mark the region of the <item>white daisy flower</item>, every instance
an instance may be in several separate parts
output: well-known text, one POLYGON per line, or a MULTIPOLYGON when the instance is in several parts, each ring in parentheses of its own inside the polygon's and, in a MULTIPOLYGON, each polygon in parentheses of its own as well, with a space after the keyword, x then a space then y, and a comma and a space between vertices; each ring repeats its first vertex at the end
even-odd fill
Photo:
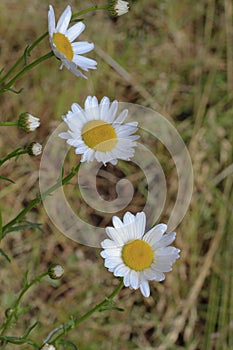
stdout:
POLYGON ((78 22, 68 29, 68 28, 72 15, 71 7, 68 5, 60 17, 56 26, 55 21, 55 16, 53 7, 50 4, 48 14, 48 24, 49 38, 52 49, 56 57, 58 57, 62 61, 61 70, 63 65, 74 74, 77 76, 86 77, 77 67, 80 67, 82 70, 87 71, 90 69, 96 69, 97 62, 95 60, 81 56, 81 55, 90 51, 94 48, 94 44, 82 41, 80 42, 72 42, 85 30, 85 24, 82 22, 78 22))
POLYGON ((128 12, 129 8, 128 2, 127 1, 119 0, 109 0, 109 10, 111 15, 115 17, 120 16, 128 12))
POLYGON ((139 288, 144 297, 149 297, 150 293, 149 280, 162 281, 165 279, 164 272, 168 272, 172 270, 172 265, 179 257, 180 250, 174 247, 167 246, 174 241, 176 235, 175 231, 164 235, 168 226, 164 224, 157 225, 145 234, 146 218, 144 212, 138 212, 135 216, 129 212, 124 215, 123 222, 115 215, 112 220, 114 227, 106 227, 106 233, 110 239, 105 239, 100 245, 105 249, 101 252, 101 256, 105 259, 105 267, 117 277, 123 277, 123 281, 125 286, 135 290, 139 288))
POLYGON ((137 135, 131 135, 137 131, 138 122, 130 122, 123 124, 129 111, 126 109, 121 112, 117 118, 116 116, 118 107, 118 103, 116 100, 111 103, 108 97, 103 97, 99 105, 96 96, 93 97, 87 96, 85 103, 85 108, 83 109, 76 103, 72 104, 71 109, 63 118, 63 119, 69 128, 69 131, 58 134, 61 138, 66 139, 68 144, 75 147, 75 154, 82 154, 81 162, 90 162, 95 159, 105 165, 109 162, 116 166, 118 159, 129 160, 134 156, 134 147, 138 144, 134 141, 140 137, 137 135))

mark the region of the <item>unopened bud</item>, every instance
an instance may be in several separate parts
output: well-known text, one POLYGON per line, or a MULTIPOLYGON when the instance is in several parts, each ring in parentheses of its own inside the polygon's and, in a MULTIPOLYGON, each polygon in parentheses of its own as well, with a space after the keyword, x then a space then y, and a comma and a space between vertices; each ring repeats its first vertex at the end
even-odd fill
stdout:
POLYGON ((48 270, 48 275, 49 275, 51 279, 59 279, 63 276, 64 272, 64 270, 62 266, 58 264, 54 264, 50 266, 48 270))
POLYGON ((36 117, 35 117, 29 113, 25 112, 27 113, 22 113, 19 117, 18 124, 20 128, 24 131, 29 132, 33 131, 40 126, 40 119, 36 117))
POLYGON ((109 0, 109 11, 111 16, 115 17, 120 16, 128 12, 129 8, 128 3, 127 1, 119 0, 109 0))
POLYGON ((46 344, 43 345, 40 350, 56 350, 55 346, 54 346, 51 344, 46 343, 46 344))
POLYGON ((41 154, 42 152, 42 146, 41 144, 36 142, 33 142, 27 146, 27 150, 29 155, 33 156, 37 156, 41 154))

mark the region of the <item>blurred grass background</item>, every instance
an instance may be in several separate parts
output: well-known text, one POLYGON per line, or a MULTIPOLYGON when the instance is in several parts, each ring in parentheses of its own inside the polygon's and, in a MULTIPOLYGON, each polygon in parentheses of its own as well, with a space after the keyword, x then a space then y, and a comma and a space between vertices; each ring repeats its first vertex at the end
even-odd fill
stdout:
MULTIPOLYGON (((80 38, 95 43, 96 49, 87 56, 98 60, 98 70, 89 73, 87 81, 75 78, 65 69, 58 71, 59 63, 54 57, 40 65, 15 84, 14 89, 25 88, 19 95, 9 92, 0 96, 1 120, 15 120, 20 113, 27 111, 41 118, 41 126, 36 132, 26 135, 12 127, 0 129, 1 158, 14 149, 35 140, 45 145, 46 140, 61 120, 61 115, 67 112, 73 102, 83 103, 87 95, 95 95, 100 98, 105 95, 120 101, 136 103, 153 108, 168 118, 181 134, 189 150, 193 165, 195 183, 191 204, 187 214, 177 229, 176 246, 182 250, 181 257, 163 283, 151 283, 151 297, 145 300, 140 293, 124 289, 116 299, 116 305, 125 309, 122 313, 115 311, 96 314, 67 336, 82 350, 108 349, 159 350, 174 349, 233 350, 233 273, 232 206, 233 200, 232 181, 232 141, 233 137, 232 120, 233 85, 232 4, 230 0, 177 1, 167 0, 130 1, 131 9, 129 13, 115 20, 110 19, 106 12, 100 11, 88 14, 84 18, 87 28, 80 38)), ((60 281, 52 284, 49 280, 36 286, 24 299, 25 313, 15 327, 8 331, 10 335, 22 335, 27 326, 39 319, 40 323, 31 335, 39 342, 56 326, 67 320, 71 314, 81 315, 109 294, 117 282, 105 269, 98 249, 82 246, 68 239, 53 226, 41 205, 28 214, 28 219, 42 224, 43 234, 37 230, 27 230, 9 234, 1 246, 11 258, 11 264, 1 257, 1 322, 4 316, 4 310, 9 307, 22 286, 24 273, 27 269, 31 277, 46 270, 50 263, 58 262, 65 267, 65 277, 60 281)), ((64 1, 12 0, 0 0, 0 67, 9 68, 23 52, 24 48, 47 30, 47 12, 49 3, 54 5, 57 18, 68 4, 64 1)), ((41 160, 22 156, 17 162, 11 161, 1 168, 1 175, 8 176, 17 183, 12 184, 1 181, 0 206, 5 223, 14 217, 38 192, 38 171, 41 160)), ((139 178, 135 183, 136 193, 132 211, 141 210, 143 199, 139 178)), ((68 1, 74 12, 94 5, 91 1, 74 1, 68 1)), ((32 54, 31 60, 49 51, 49 45, 46 39, 32 54)), ((105 219, 95 215, 87 209, 87 214, 102 225, 106 225, 105 219)), ((161 151, 158 156, 165 172, 170 168, 161 151)), ((100 182, 101 190, 110 198, 113 194, 100 182)), ((167 201, 175 196, 176 188, 172 184, 167 201)), ((123 175, 134 171, 133 164, 128 164, 123 175)), ((72 184, 65 189, 70 194, 73 190, 72 184)), ((105 171, 115 172, 109 165, 105 171)), ((15 349, 16 345, 9 345, 6 349, 15 349)), ((167 180, 172 183, 172 172, 167 180)), ((165 212, 160 221, 166 220, 165 212)), ((72 202, 74 206, 76 198, 72 197, 72 202)))

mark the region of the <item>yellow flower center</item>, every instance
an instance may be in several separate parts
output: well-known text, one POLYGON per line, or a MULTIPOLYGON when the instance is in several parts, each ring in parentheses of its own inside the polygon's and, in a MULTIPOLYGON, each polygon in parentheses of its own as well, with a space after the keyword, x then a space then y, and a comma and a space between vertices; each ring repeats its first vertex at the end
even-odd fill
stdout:
POLYGON ((123 247, 122 254, 122 258, 125 264, 132 269, 136 271, 142 271, 149 267, 152 263, 154 258, 154 253, 151 246, 146 242, 142 240, 133 240, 128 243, 123 247))
POLYGON ((115 130, 111 125, 106 122, 99 120, 93 120, 84 125, 84 126, 82 130, 82 136, 83 140, 87 146, 94 150, 102 152, 106 152, 111 150, 115 147, 117 140, 117 136, 115 130))
POLYGON ((58 32, 53 34, 53 41, 56 46, 57 50, 65 55, 65 56, 68 60, 72 60, 74 55, 73 49, 70 42, 66 36, 65 35, 58 32))

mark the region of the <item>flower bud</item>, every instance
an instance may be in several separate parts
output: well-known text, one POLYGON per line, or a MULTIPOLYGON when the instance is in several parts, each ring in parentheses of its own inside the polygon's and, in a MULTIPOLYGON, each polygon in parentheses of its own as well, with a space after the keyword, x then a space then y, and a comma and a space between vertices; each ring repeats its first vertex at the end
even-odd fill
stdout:
POLYGON ((109 11, 111 16, 115 17, 120 16, 128 12, 129 8, 128 3, 127 1, 119 0, 109 0, 109 11))
POLYGON ((56 350, 55 346, 54 346, 50 344, 46 343, 47 344, 44 344, 40 350, 56 350))
POLYGON ((34 142, 30 143, 27 147, 27 151, 29 155, 33 156, 37 156, 41 154, 42 152, 42 146, 41 144, 36 142, 34 142))
POLYGON ((58 264, 53 264, 49 267, 48 271, 48 275, 49 275, 51 279, 59 279, 63 276, 64 272, 64 270, 62 266, 58 264))
POLYGON ((24 131, 29 132, 33 131, 40 126, 40 119, 26 112, 27 113, 22 113, 19 117, 18 122, 18 126, 24 131))

